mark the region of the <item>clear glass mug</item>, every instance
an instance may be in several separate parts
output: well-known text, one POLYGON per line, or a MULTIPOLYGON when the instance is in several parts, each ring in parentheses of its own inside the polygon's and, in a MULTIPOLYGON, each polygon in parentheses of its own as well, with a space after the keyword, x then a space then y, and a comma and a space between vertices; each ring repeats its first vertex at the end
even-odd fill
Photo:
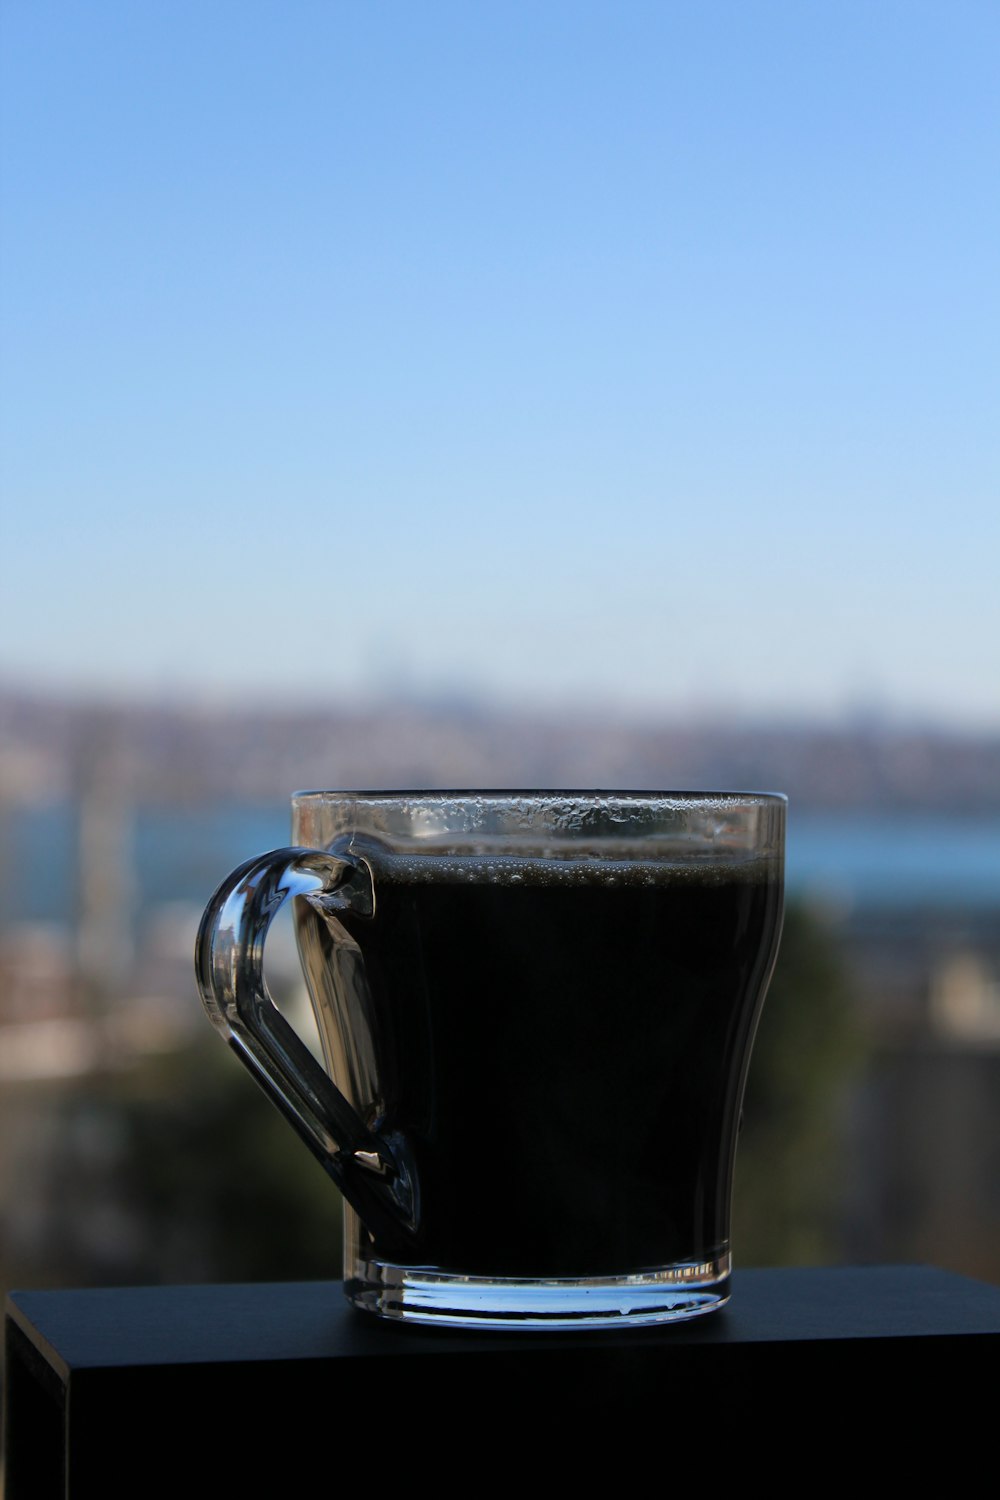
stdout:
POLYGON ((245 863, 222 884, 204 914, 195 955, 202 996, 211 1019, 324 1165, 345 1198, 344 1285, 352 1302, 386 1317, 430 1324, 501 1327, 631 1326, 691 1317, 720 1306, 728 1299, 730 1201, 737 1132, 751 1045, 780 939, 786 799, 769 793, 453 792, 304 792, 292 798, 294 844, 245 863), (263 944, 273 914, 288 896, 326 1063, 325 1072, 271 1002, 262 974, 263 944))

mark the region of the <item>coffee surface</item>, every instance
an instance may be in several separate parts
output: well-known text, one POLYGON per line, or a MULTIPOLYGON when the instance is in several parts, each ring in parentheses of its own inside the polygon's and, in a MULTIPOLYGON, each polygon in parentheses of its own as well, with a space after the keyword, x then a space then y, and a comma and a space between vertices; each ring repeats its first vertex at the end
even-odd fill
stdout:
POLYGON ((731 1171, 747 1050, 773 957, 781 911, 781 886, 771 865, 673 865, 622 861, 398 856, 365 849, 375 888, 375 915, 324 915, 300 901, 297 915, 300 946, 314 999, 333 983, 337 1003, 316 1005, 337 1084, 372 1124, 405 1138, 419 1187, 419 1218, 411 1263, 474 1275, 536 1278, 619 1274, 709 1258, 727 1249, 731 1171), (350 1016, 351 1046, 344 1047, 336 1011, 350 1016), (367 1075, 356 1058, 373 1058, 367 1075))

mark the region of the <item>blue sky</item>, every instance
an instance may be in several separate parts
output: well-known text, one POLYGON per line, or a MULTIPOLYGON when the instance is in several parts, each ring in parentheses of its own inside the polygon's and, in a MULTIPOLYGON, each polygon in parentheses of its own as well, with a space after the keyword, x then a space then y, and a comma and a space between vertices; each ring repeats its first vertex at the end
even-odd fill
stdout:
POLYGON ((366 692, 465 692, 517 702, 606 704, 649 712, 833 715, 870 709, 954 725, 1000 727, 1000 173, 1000 9, 983 3, 552 3, 51 3, 10 0, 0 13, 2 158, 0 682, 153 696, 213 693, 326 701, 366 692))

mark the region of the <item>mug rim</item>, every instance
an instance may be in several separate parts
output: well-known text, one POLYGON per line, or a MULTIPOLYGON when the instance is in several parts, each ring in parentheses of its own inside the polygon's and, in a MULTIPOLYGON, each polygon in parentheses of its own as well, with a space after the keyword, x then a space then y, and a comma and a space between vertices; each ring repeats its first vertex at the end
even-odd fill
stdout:
POLYGON ((352 788, 304 789, 291 793, 292 800, 344 798, 397 800, 426 798, 460 800, 475 798, 515 798, 539 801, 584 799, 662 801, 674 802, 745 801, 788 806, 788 795, 780 792, 740 789, 666 789, 654 790, 581 787, 577 788, 496 788, 471 787, 463 788, 362 789, 352 788))

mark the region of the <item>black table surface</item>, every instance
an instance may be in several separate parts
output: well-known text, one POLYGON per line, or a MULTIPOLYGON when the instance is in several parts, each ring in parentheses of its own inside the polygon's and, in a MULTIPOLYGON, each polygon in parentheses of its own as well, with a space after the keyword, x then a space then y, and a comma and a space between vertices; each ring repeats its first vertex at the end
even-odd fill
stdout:
POLYGON ((60 1376, 97 1369, 284 1360, 401 1359, 511 1354, 539 1360, 561 1352, 605 1354, 624 1348, 667 1357, 699 1347, 757 1348, 763 1357, 769 1347, 905 1340, 979 1341, 1000 1336, 1000 1289, 928 1266, 746 1270, 734 1277, 734 1296, 724 1309, 699 1318, 650 1329, 505 1332, 431 1329, 383 1322, 349 1306, 338 1282, 207 1285, 15 1292, 10 1295, 7 1314, 30 1335, 60 1376))
POLYGON ((730 1305, 703 1318, 649 1330, 508 1332, 442 1330, 388 1325, 347 1305, 338 1282, 14 1292, 8 1297, 7 1496, 146 1492, 151 1471, 177 1485, 195 1476, 244 1485, 243 1494, 270 1493, 337 1459, 339 1475, 360 1481, 429 1449, 446 1455, 449 1473, 475 1462, 512 1477, 523 1469, 526 1442, 539 1461, 579 1479, 634 1440, 710 1452, 717 1468, 746 1453, 769 1471, 791 1464, 807 1437, 828 1468, 873 1445, 902 1456, 943 1448, 969 1462, 993 1428, 974 1414, 990 1394, 1000 1335, 1000 1289, 931 1267, 747 1270, 735 1275, 730 1305), (776 1429, 796 1440, 773 1446, 776 1429), (768 1434, 767 1460, 758 1445, 768 1434))

